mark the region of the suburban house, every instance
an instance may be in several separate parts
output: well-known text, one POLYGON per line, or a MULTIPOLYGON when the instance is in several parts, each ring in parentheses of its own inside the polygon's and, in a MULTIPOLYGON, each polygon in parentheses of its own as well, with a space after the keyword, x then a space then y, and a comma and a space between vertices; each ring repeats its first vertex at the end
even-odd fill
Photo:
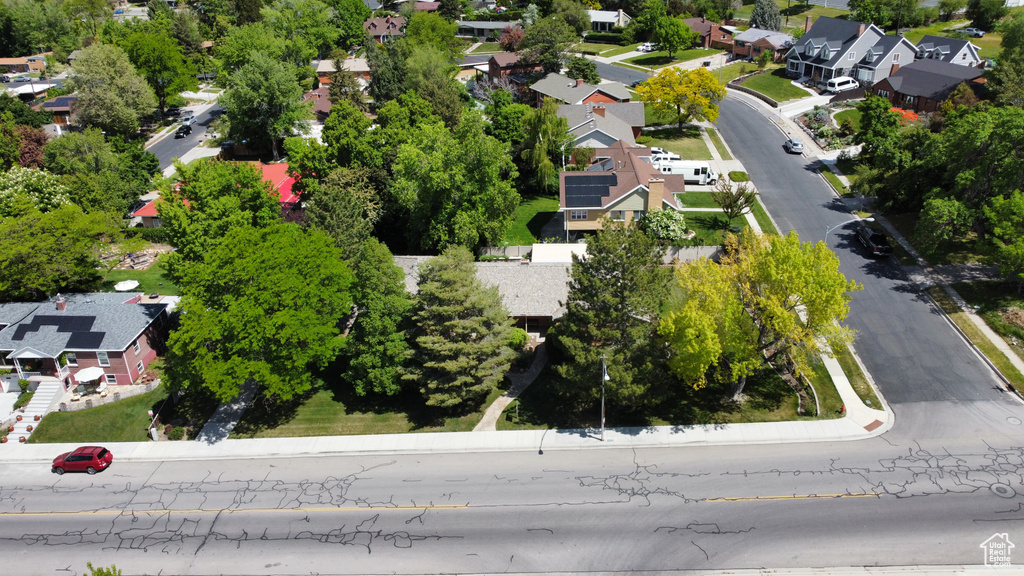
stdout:
MULTIPOLYGON (((364 85, 370 81, 370 71, 368 63, 365 58, 358 58, 348 57, 342 64, 342 69, 352 73, 358 80, 362 80, 364 85)), ((337 71, 334 60, 329 59, 323 59, 318 62, 316 70, 318 81, 321 85, 327 85, 331 83, 331 76, 337 71)))
POLYGON ((620 140, 629 146, 634 146, 642 128, 645 124, 644 107, 643 103, 619 103, 591 104, 577 105, 564 104, 559 106, 558 115, 568 121, 569 131, 575 138, 574 145, 578 147, 607 148, 620 140))
POLYGON ((528 81, 528 75, 541 71, 542 67, 539 65, 526 62, 518 52, 513 53, 505 52, 492 55, 488 60, 488 82, 493 83, 503 78, 507 78, 514 83, 520 85, 525 85, 528 81))
POLYGON ((846 76, 852 77, 867 87, 887 77, 898 68, 912 62, 918 49, 903 36, 888 36, 874 25, 828 17, 820 17, 811 25, 809 16, 805 25, 806 32, 787 52, 787 71, 790 77, 815 80, 820 85, 835 77, 846 76))
POLYGON ((624 28, 628 25, 632 18, 622 10, 620 9, 616 11, 587 10, 590 17, 592 31, 597 32, 611 32, 613 28, 624 28))
POLYGON ((317 120, 321 123, 325 121, 331 110, 332 104, 329 98, 329 88, 325 85, 321 85, 320 87, 303 94, 303 101, 312 102, 313 106, 312 110, 317 120))
POLYGON ((679 174, 661 174, 650 162, 650 148, 632 148, 620 141, 607 148, 599 150, 593 164, 584 172, 561 172, 559 176, 560 205, 559 212, 563 213, 566 236, 573 232, 594 231, 601 227, 600 218, 608 216, 614 221, 632 222, 647 212, 665 208, 679 210, 681 206, 675 194, 685 193, 684 175, 679 174))
POLYGON ((60 96, 47 100, 42 103, 42 110, 53 113, 54 123, 59 126, 68 126, 71 122, 71 115, 72 109, 77 101, 77 96, 71 95, 60 96))
POLYGON ((102 383, 110 385, 127 385, 137 381, 156 356, 155 348, 162 343, 161 327, 166 319, 169 303, 137 293, 88 293, 60 296, 43 303, 0 304, 0 364, 13 370, 21 378, 36 382, 61 381, 66 389, 80 383, 75 376, 81 369, 96 366, 103 370, 102 383))
POLYGON ((489 38, 498 39, 501 34, 503 29, 508 26, 516 27, 521 25, 519 21, 504 22, 500 21, 479 21, 459 20, 456 35, 462 37, 476 37, 482 41, 489 38))
POLYGON ((550 73, 540 80, 531 85, 530 89, 536 94, 536 101, 539 106, 546 96, 567 104, 608 103, 629 102, 631 97, 629 90, 623 84, 616 82, 608 82, 597 85, 588 84, 581 79, 573 79, 557 73, 550 73))
POLYGON ((416 11, 433 12, 439 9, 440 3, 439 1, 432 2, 422 1, 417 1, 414 8, 416 11))
POLYGON ((701 17, 683 19, 683 22, 693 31, 699 34, 698 46, 705 48, 711 48, 729 50, 732 48, 733 40, 733 33, 728 29, 722 27, 717 23, 701 17))
POLYGON ((888 77, 875 84, 868 92, 886 98, 896 107, 919 112, 935 112, 959 84, 964 83, 975 89, 980 88, 984 81, 982 77, 983 71, 979 68, 958 65, 945 61, 925 58, 911 63, 901 68, 888 77))
POLYGON ((143 228, 158 228, 163 226, 157 210, 157 202, 161 199, 158 197, 148 201, 140 208, 130 213, 129 216, 132 219, 139 218, 143 228))
POLYGON ((395 17, 387 16, 380 18, 370 18, 365 21, 363 26, 367 32, 376 42, 381 43, 388 39, 402 36, 406 23, 405 18, 397 16, 395 17))
POLYGON ((0 58, 0 68, 13 73, 27 73, 35 69, 38 70, 42 68, 32 68, 33 63, 26 58, 0 58))
POLYGON ((794 40, 792 35, 770 30, 766 30, 751 28, 734 36, 732 51, 734 58, 740 58, 757 59, 765 50, 773 50, 773 61, 779 62, 785 59, 786 53, 793 44, 794 40))
POLYGON ((979 67, 982 63, 978 48, 968 40, 949 38, 931 35, 925 35, 917 44, 916 58, 921 59, 927 58, 939 60, 963 66, 979 67))

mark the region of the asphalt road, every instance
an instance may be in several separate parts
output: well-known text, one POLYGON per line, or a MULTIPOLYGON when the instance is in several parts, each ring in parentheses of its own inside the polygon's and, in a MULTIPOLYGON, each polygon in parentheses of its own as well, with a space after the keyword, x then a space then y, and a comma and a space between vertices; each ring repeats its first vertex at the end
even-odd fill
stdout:
POLYGON ((157 156, 160 162, 160 170, 166 168, 172 164, 173 159, 180 157, 200 143, 210 124, 224 109, 219 106, 215 106, 198 115, 191 134, 182 138, 175 138, 173 134, 169 134, 151 146, 148 150, 157 156))
POLYGON ((634 82, 646 80, 652 76, 650 74, 619 66, 599 62, 595 62, 598 74, 603 79, 624 84, 628 87, 634 82))

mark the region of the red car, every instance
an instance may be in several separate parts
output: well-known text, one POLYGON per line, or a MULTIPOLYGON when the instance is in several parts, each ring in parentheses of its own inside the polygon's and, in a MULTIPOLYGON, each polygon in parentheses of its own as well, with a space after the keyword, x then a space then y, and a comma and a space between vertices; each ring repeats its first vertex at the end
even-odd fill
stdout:
POLYGON ((107 468, 112 463, 112 454, 105 448, 97 446, 85 446, 63 454, 54 459, 52 465, 52 472, 61 475, 66 471, 84 471, 90 474, 94 474, 107 468))

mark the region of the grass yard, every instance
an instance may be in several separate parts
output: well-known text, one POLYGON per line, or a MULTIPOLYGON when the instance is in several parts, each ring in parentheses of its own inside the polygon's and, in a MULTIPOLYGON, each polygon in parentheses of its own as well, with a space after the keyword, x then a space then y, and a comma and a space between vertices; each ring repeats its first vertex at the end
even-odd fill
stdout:
POLYGON ((645 126, 660 126, 673 124, 674 118, 671 114, 656 110, 653 104, 649 103, 644 103, 645 117, 645 126))
POLYGON ((928 293, 967 336, 970 341, 981 351, 1012 384, 1018 390, 1024 389, 1024 377, 1009 360, 978 328, 943 290, 936 285, 928 289, 928 293))
POLYGON ((103 291, 113 291, 116 283, 125 280, 135 280, 139 282, 139 287, 135 290, 150 294, 155 292, 161 295, 179 295, 179 289, 171 280, 164 275, 163 263, 166 256, 161 255, 150 267, 144 270, 114 270, 109 273, 106 280, 103 284, 103 291))
POLYGON ((744 171, 730 171, 728 174, 728 179, 735 183, 749 182, 749 175, 744 171))
POLYGON ((625 46, 607 45, 604 46, 610 46, 611 48, 601 53, 601 56, 606 57, 611 57, 616 56, 630 52, 635 51, 640 44, 639 43, 636 43, 625 46))
MULTIPOLYGON (((921 249, 914 241, 918 213, 905 213, 901 214, 889 214, 884 217, 915 247, 930 264, 955 264, 985 262, 989 259, 988 251, 992 249, 979 241, 975 232, 969 232, 956 240, 940 243, 935 250, 925 253, 921 249)), ((899 250, 898 246, 893 241, 894 249, 899 250)))
POLYGON ((741 62, 736 62, 710 71, 723 86, 739 77, 757 70, 757 65, 753 63, 741 62))
POLYGON ((39 426, 28 439, 27 443, 78 443, 91 442, 100 443, 145 441, 149 438, 147 431, 150 423, 149 410, 158 411, 169 395, 162 385, 150 392, 94 408, 73 412, 52 412, 44 417, 39 426))
POLYGON ((513 246, 522 245, 531 245, 544 239, 541 236, 543 226, 548 223, 557 212, 559 205, 558 196, 542 196, 526 199, 525 197, 516 210, 515 219, 512 225, 506 233, 504 241, 513 246))
POLYGON ((785 68, 780 67, 768 72, 754 76, 742 82, 742 86, 759 92, 781 103, 791 100, 803 98, 810 96, 807 91, 792 84, 791 80, 787 77, 785 68))
POLYGON ((485 410, 503 391, 495 389, 488 396, 478 410, 460 417, 439 418, 422 404, 422 397, 409 397, 403 407, 401 398, 395 402, 392 410, 371 406, 372 400, 348 395, 342 395, 330 390, 320 390, 307 397, 292 402, 267 404, 259 401, 247 411, 232 434, 232 438, 267 438, 383 434, 418 432, 448 432, 471 431, 480 420, 485 410))
POLYGON ((984 281, 980 282, 955 284, 953 288, 961 295, 968 304, 974 307, 979 316, 997 333, 1001 336, 1018 356, 1024 359, 1024 297, 1015 284, 1007 281, 984 281))
POLYGON ((848 190, 842 182, 831 169, 828 164, 821 163, 821 167, 820 172, 833 188, 841 195, 842 195, 848 190))
MULTIPOLYGON (((947 37, 957 37, 956 28, 970 26, 970 21, 965 19, 946 22, 935 22, 927 26, 918 27, 913 29, 905 35, 907 39, 916 45, 925 35, 931 35, 947 37)), ((978 47, 981 58, 997 58, 1001 51, 1002 36, 997 31, 991 31, 981 38, 966 38, 978 47)))
POLYGON ((727 161, 732 159, 732 158, 717 130, 713 128, 706 128, 708 135, 719 154, 722 159, 727 161))
POLYGON ((722 50, 698 48, 677 51, 674 56, 670 56, 668 52, 664 51, 657 51, 626 59, 624 62, 645 68, 662 68, 674 64, 709 57, 713 55, 721 53, 722 50))
POLYGON ((856 393, 867 406, 877 409, 882 409, 881 403, 857 361, 848 347, 844 346, 838 349, 833 349, 834 354, 856 393))
POLYGON ((765 209, 759 197, 751 209, 756 220, 763 233, 779 234, 778 230, 765 209))
POLYGON ((686 192, 677 196, 682 207, 687 208, 703 208, 720 209, 718 205, 712 197, 711 192, 686 192))
POLYGON ((471 53, 476 54, 489 54, 505 52, 498 43, 496 42, 483 42, 478 46, 471 51, 471 53))
POLYGON ((698 126, 684 123, 682 135, 676 127, 668 128, 661 128, 643 131, 643 135, 652 139, 644 145, 660 147, 677 154, 684 160, 711 160, 712 156, 701 134, 698 126))
MULTIPOLYGON (((800 3, 796 1, 784 0, 776 0, 783 18, 783 26, 789 28, 788 32, 803 27, 806 16, 811 16, 813 21, 821 16, 838 17, 849 14, 849 11, 837 8, 828 8, 823 6, 800 3)), ((748 4, 744 2, 743 6, 734 13, 734 19, 749 20, 754 7, 754 2, 748 4)))
POLYGON ((576 51, 579 52, 599 55, 603 57, 611 57, 633 51, 640 44, 636 43, 625 46, 621 46, 614 44, 582 42, 576 45, 576 51))
POLYGON ((849 118, 856 132, 860 130, 861 112, 855 108, 849 109, 836 113, 834 117, 837 125, 840 125, 845 119, 849 118))
POLYGON ((745 227, 747 223, 745 217, 738 217, 727 223, 721 210, 702 212, 685 212, 686 227, 696 232, 695 244, 701 246, 716 246, 721 245, 724 239, 723 231, 733 227, 745 227))

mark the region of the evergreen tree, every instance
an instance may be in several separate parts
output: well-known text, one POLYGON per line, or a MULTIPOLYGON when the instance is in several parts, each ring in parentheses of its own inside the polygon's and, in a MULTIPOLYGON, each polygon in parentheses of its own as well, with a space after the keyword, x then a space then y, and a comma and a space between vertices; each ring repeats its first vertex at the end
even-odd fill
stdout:
POLYGON ((367 60, 371 75, 368 92, 374 103, 374 107, 378 109, 387 102, 396 98, 404 92, 405 78, 405 60, 396 42, 389 41, 379 45, 375 44, 367 48, 367 60))
POLYGON ((334 240, 336 247, 340 249, 343 259, 350 263, 354 262, 362 250, 362 246, 372 231, 373 222, 367 217, 367 212, 375 212, 376 194, 366 177, 365 171, 359 170, 337 169, 321 182, 316 192, 307 205, 305 226, 322 231, 334 240), (368 201, 372 207, 367 207, 368 201))
POLYGON ((409 350, 403 327, 412 304, 405 288, 403 270, 396 265, 388 248, 373 238, 364 243, 355 268, 356 281, 353 296, 357 314, 354 325, 345 343, 345 354, 350 358, 344 379, 353 385, 357 394, 363 396, 369 394, 396 395, 401 389, 401 369, 409 350))
POLYGON ((782 29, 782 19, 778 4, 773 0, 756 0, 753 10, 750 17, 750 26, 754 28, 777 31, 782 29))
POLYGON ((466 411, 476 408, 484 397, 500 382, 510 366, 513 353, 511 349, 512 325, 496 287, 484 287, 477 278, 472 253, 464 247, 451 247, 439 256, 420 266, 413 334, 415 346, 404 378, 418 385, 428 405, 455 411, 466 411))

